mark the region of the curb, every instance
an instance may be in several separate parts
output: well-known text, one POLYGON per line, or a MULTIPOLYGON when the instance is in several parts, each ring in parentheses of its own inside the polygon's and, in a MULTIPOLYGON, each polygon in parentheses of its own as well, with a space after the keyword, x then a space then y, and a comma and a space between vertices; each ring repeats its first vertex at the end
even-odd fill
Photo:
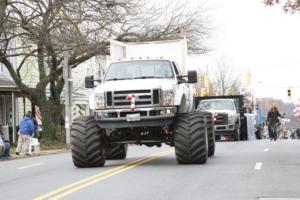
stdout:
POLYGON ((17 155, 14 153, 13 152, 9 158, 0 158, 0 162, 8 161, 13 160, 21 159, 25 158, 36 157, 45 155, 49 155, 56 154, 65 153, 70 151, 70 149, 58 149, 54 150, 50 150, 40 151, 40 153, 36 154, 37 153, 32 153, 30 156, 22 154, 23 155, 17 155))

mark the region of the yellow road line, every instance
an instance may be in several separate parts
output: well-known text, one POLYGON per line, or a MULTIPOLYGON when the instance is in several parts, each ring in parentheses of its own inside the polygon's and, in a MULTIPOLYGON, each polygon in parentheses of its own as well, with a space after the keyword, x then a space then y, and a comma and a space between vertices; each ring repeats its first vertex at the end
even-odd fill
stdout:
POLYGON ((69 189, 76 188, 80 188, 76 190, 76 191, 82 188, 84 188, 80 186, 86 184, 90 185, 90 181, 98 180, 96 182, 100 181, 109 177, 115 174, 117 174, 124 171, 140 165, 146 162, 148 162, 159 157, 161 157, 169 154, 175 150, 172 150, 174 149, 170 150, 152 155, 150 157, 144 158, 139 159, 109 170, 100 173, 90 177, 81 180, 68 185, 62 187, 35 198, 33 199, 36 200, 43 200, 62 192, 66 191, 69 189))
POLYGON ((45 194, 38 197, 34 198, 34 200, 41 200, 56 194, 75 186, 91 180, 113 172, 117 170, 121 169, 127 166, 128 165, 130 165, 140 161, 144 159, 145 158, 142 158, 120 166, 106 171, 100 173, 95 175, 81 180, 71 184, 67 185, 45 194))
POLYGON ((59 200, 79 190, 96 183, 106 179, 110 177, 120 173, 124 171, 126 171, 132 168, 134 168, 138 166, 148 162, 157 158, 165 156, 173 152, 174 151, 169 150, 168 152, 164 152, 158 155, 149 157, 135 164, 131 165, 128 166, 124 168, 106 175, 95 179, 89 182, 87 182, 76 187, 70 189, 65 192, 55 196, 50 199, 52 200, 59 200))

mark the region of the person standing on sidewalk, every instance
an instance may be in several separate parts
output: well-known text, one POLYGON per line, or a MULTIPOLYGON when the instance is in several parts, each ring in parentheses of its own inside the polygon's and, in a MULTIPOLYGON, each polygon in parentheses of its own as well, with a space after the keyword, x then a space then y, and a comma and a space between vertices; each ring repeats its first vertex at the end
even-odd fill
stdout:
POLYGON ((16 154, 18 155, 22 152, 26 153, 24 154, 26 155, 30 155, 29 153, 30 137, 34 134, 35 130, 35 127, 33 122, 31 118, 32 115, 30 111, 28 111, 23 118, 20 123, 19 133, 18 146, 17 144, 16 154))
POLYGON ((270 140, 273 140, 273 138, 276 142, 277 138, 277 134, 276 130, 277 126, 279 123, 279 117, 281 117, 281 114, 279 112, 277 107, 273 104, 273 106, 269 109, 267 117, 267 121, 269 134, 270 140))
POLYGON ((10 157, 10 150, 11 146, 8 140, 6 140, 5 136, 4 138, 4 134, 0 129, 0 158, 9 159, 10 157), (2 152, 1 151, 1 146, 3 147, 2 152))

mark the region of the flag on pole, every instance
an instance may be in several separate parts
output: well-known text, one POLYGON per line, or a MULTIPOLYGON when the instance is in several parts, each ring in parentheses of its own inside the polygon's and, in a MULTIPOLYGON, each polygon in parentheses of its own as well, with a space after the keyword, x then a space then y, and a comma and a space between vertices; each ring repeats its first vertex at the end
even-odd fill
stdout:
POLYGON ((39 107, 35 106, 35 118, 38 124, 38 125, 42 125, 42 115, 40 110, 39 107))

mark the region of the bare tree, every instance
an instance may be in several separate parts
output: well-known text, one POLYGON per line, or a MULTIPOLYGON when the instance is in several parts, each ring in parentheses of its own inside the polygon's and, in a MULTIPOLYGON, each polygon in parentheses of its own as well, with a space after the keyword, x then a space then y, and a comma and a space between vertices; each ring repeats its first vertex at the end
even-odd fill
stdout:
POLYGON ((71 54, 69 61, 69 66, 74 67, 97 54, 107 54, 107 39, 109 31, 107 28, 110 24, 122 22, 123 16, 129 14, 136 4, 136 1, 114 1, 112 5, 107 1, 93 0, 95 1, 83 0, 79 1, 59 0, 26 0, 14 1, 8 0, 6 6, 5 14, 0 23, 4 27, 0 39, 0 62, 4 64, 22 93, 32 101, 36 105, 40 107, 43 117, 44 136, 55 136, 56 131, 55 126, 60 118, 59 114, 61 109, 60 98, 64 83, 62 76, 62 68, 63 52, 68 49, 71 54), (21 75, 21 70, 30 59, 34 59, 36 61, 39 73, 39 80, 35 87, 31 88, 25 84, 24 79, 21 75), (20 57, 21 59, 17 66, 13 66, 10 57, 20 57), (48 86, 50 89, 50 98, 47 97, 46 90, 48 86), (16 48, 11 45, 14 41, 18 41, 18 47, 16 48))
POLYGON ((298 11, 299 13, 300 9, 300 0, 287 0, 283 1, 279 0, 264 0, 265 5, 270 6, 276 5, 277 4, 281 4, 285 12, 289 12, 294 13, 298 11))
POLYGON ((204 15, 206 7, 202 4, 197 5, 193 4, 189 4, 187 0, 185 1, 175 1, 171 4, 161 5, 154 4, 147 8, 141 8, 142 10, 135 16, 133 18, 129 17, 128 21, 120 27, 120 31, 117 37, 117 40, 128 41, 144 41, 167 40, 176 39, 186 37, 188 40, 188 45, 189 53, 196 54, 202 54, 210 50, 206 45, 209 35, 211 31, 209 19, 204 15))
POLYGON ((217 64, 213 69, 213 74, 213 82, 217 92, 217 94, 222 95, 235 94, 239 94, 240 89, 241 85, 241 81, 239 77, 240 77, 237 73, 232 67, 232 65, 230 65, 228 61, 224 61, 222 62, 217 62, 217 64))
POLYGON ((143 41, 173 39, 187 36, 190 51, 196 53, 202 53, 206 51, 203 40, 208 33, 201 12, 197 7, 187 10, 187 6, 175 7, 161 18, 166 10, 162 8, 155 9, 155 7, 145 6, 144 1, 138 0, 17 0, 0 0, 0 62, 5 65, 21 92, 36 105, 40 107, 43 117, 43 134, 47 137, 55 137, 56 131, 55 127, 59 120, 61 107, 60 98, 64 84, 62 76, 62 69, 63 52, 68 50, 70 54, 69 65, 73 68, 96 55, 107 55, 109 51, 109 39, 113 38, 122 41, 143 41), (33 59, 39 72, 39 80, 34 88, 25 84, 21 71, 33 59), (9 58, 18 57, 18 65, 14 66, 9 58), (19 44, 15 47, 11 46, 15 40, 19 44), (51 91, 47 94, 48 87, 51 91))

